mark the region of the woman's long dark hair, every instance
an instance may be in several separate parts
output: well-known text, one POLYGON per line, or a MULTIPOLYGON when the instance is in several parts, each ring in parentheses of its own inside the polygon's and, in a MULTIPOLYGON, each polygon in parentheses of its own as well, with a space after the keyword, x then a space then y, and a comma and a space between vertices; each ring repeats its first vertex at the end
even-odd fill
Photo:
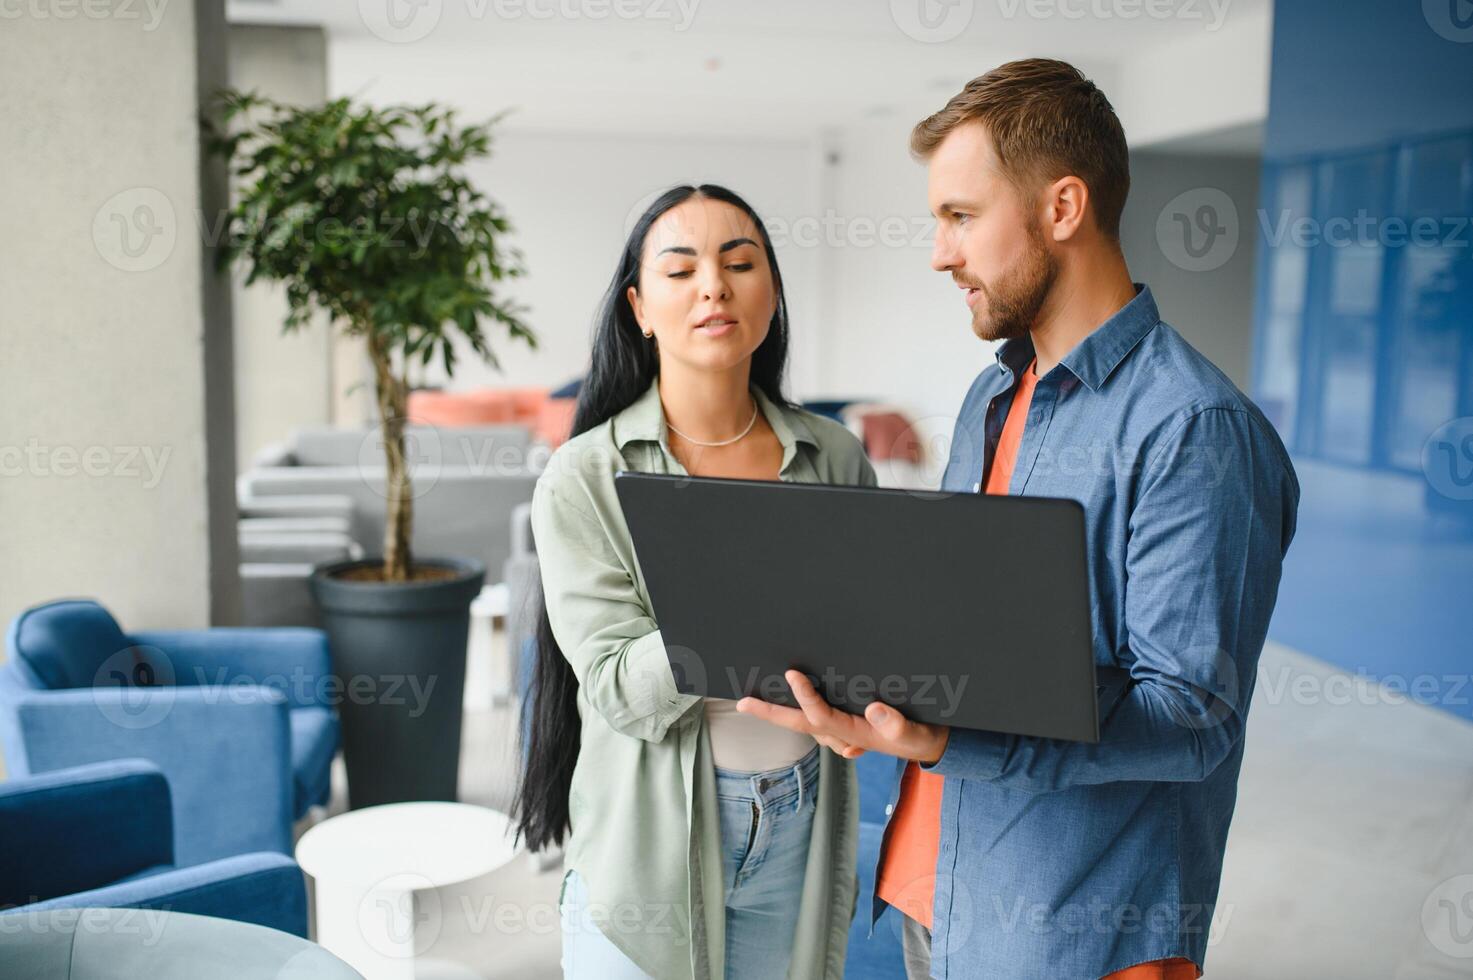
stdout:
MULTIPOLYGON (((694 196, 728 203, 746 213, 758 230, 773 278, 778 301, 767 336, 752 356, 751 380, 774 404, 789 405, 781 390, 788 348, 788 327, 785 297, 773 247, 761 220, 747 202, 723 186, 675 186, 656 199, 635 224, 624 246, 617 269, 596 319, 590 369, 581 387, 571 432, 574 436, 595 428, 633 404, 653 384, 659 369, 654 343, 643 336, 627 297, 628 287, 639 288, 645 242, 651 228, 664 213, 694 196)), ((569 790, 581 743, 577 698, 578 680, 553 636, 544 596, 539 601, 534 677, 523 710, 524 767, 513 808, 518 833, 534 851, 562 842, 569 828, 569 790)))

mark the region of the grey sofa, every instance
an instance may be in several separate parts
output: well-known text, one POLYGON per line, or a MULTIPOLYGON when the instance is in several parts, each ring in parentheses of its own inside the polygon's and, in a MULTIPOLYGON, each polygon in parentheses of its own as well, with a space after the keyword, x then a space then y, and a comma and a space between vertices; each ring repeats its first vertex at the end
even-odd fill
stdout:
MULTIPOLYGON (((315 624, 316 614, 305 582, 313 564, 381 554, 386 510, 385 470, 378 430, 301 429, 287 443, 266 448, 237 482, 246 617, 251 625, 315 624)), ((406 433, 414 498, 414 554, 423 557, 472 558, 484 562, 493 583, 512 555, 512 511, 529 500, 546 453, 522 426, 440 428, 411 426, 406 433)))
POLYGON ((354 502, 346 495, 325 494, 313 496, 284 495, 261 498, 242 496, 238 499, 238 530, 242 592, 242 626, 322 626, 308 582, 314 564, 360 558, 365 551, 351 535, 354 502))

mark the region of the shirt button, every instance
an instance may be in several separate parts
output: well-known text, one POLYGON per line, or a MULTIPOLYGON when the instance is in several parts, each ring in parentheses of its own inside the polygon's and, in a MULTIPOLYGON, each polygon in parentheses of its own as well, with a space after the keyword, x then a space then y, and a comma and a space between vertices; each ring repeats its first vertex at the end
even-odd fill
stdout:
POLYGON ((979 482, 974 484, 973 488, 973 492, 980 492, 981 488, 981 483, 979 482))
POLYGON ((886 806, 885 811, 887 817, 893 814, 894 806, 895 805, 891 804, 886 806))

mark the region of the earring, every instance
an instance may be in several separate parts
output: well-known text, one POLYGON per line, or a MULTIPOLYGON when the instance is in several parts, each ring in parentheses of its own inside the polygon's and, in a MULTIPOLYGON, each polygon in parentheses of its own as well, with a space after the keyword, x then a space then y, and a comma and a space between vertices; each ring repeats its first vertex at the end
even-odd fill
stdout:
POLYGON ((652 339, 654 333, 650 332, 644 332, 643 334, 646 339, 652 339))

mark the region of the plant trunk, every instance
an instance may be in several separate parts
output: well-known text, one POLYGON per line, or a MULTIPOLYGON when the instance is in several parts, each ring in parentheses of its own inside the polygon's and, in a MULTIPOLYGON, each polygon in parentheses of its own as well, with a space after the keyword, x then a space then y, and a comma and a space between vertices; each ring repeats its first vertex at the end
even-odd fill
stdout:
POLYGON ((412 487, 407 463, 404 432, 407 408, 407 387, 394 375, 391 356, 370 324, 366 330, 369 350, 375 373, 376 399, 386 459, 386 519, 385 523, 383 579, 390 582, 407 582, 410 576, 413 509, 412 487))

